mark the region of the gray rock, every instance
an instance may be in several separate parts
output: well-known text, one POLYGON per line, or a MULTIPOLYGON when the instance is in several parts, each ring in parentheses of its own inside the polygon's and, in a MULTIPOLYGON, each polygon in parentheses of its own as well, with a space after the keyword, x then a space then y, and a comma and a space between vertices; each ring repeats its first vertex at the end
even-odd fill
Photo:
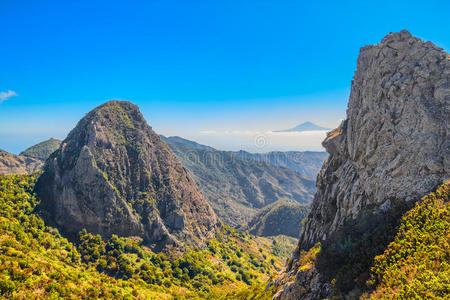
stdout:
POLYGON ((93 233, 108 237, 114 234, 121 236, 138 236, 143 238, 145 243, 157 249, 161 249, 166 246, 187 244, 199 246, 204 245, 204 240, 215 235, 219 222, 215 214, 198 190, 194 182, 173 153, 147 123, 136 106, 128 102, 110 101, 98 107, 86 115, 70 133, 57 151, 50 156, 46 162, 43 175, 39 178, 36 189, 42 201, 43 210, 62 231, 69 235, 74 235, 84 228, 93 233))
POLYGON ((361 49, 351 90, 347 113, 347 120, 337 129, 331 132, 322 144, 331 155, 319 174, 317 185, 318 189, 312 209, 301 235, 300 245, 305 248, 310 246, 336 231, 346 220, 358 218, 362 210, 371 205, 378 207, 390 198, 405 199, 418 199, 432 190, 450 176, 450 166, 447 161, 450 154, 449 124, 450 82, 450 61, 444 51, 430 43, 426 43, 414 37, 407 30, 387 35, 379 45, 367 46, 361 49))
POLYGON ((330 296, 332 291, 330 283, 324 283, 320 282, 320 274, 313 268, 308 270, 302 271, 298 271, 295 275, 295 279, 283 285, 282 289, 272 298, 275 300, 296 300, 300 299, 311 300, 324 299, 330 296))
MULTIPOLYGON (((414 201, 433 190, 450 176, 449 106, 450 102, 450 62, 448 54, 431 43, 422 41, 405 30, 387 35, 380 44, 361 48, 350 96, 347 112, 347 119, 336 129, 330 132, 323 143, 330 155, 320 171, 317 181, 317 192, 310 212, 301 233, 298 250, 293 256, 294 261, 299 255, 301 249, 306 249, 321 241, 326 241, 348 222, 360 222, 366 212, 384 213, 390 210, 390 199, 401 199, 401 201, 414 201)), ((310 289, 316 282, 309 278, 297 278, 291 285, 304 285, 310 289)), ((290 292, 284 286, 277 299, 293 299, 290 292)), ((308 292, 297 299, 307 299, 308 292)), ((297 272, 288 268, 288 273, 297 272)))

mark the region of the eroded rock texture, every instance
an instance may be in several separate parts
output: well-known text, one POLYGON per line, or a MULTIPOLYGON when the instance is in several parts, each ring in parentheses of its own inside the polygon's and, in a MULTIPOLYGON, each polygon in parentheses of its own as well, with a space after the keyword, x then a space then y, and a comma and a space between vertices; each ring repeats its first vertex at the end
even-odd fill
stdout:
POLYGON ((90 232, 99 234, 107 237, 113 234, 124 236, 138 236, 143 238, 146 243, 158 249, 171 245, 189 244, 202 245, 205 238, 214 236, 219 223, 215 214, 198 190, 194 182, 179 161, 168 147, 145 121, 137 106, 124 101, 110 101, 98 107, 86 115, 70 133, 56 152, 52 154, 46 162, 43 175, 39 179, 37 186, 38 195, 42 200, 43 208, 60 228, 69 235, 74 234, 85 228, 90 232))
MULTIPOLYGON (((449 177, 450 171, 449 107, 450 103, 450 61, 447 53, 430 42, 424 42, 405 31, 388 34, 380 44, 361 48, 356 70, 352 84, 346 119, 340 127, 331 132, 323 143, 330 155, 320 171, 317 181, 317 192, 309 215, 301 233, 299 248, 293 256, 293 267, 301 249, 307 249, 319 241, 325 244, 339 234, 343 235, 342 230, 346 225, 352 235, 348 247, 355 243, 354 238, 366 239, 373 243, 376 239, 368 235, 375 234, 382 235, 375 229, 380 226, 385 215, 392 213, 394 204, 399 202, 411 203, 428 193, 449 177), (381 217, 373 218, 379 223, 360 226, 368 215, 381 217)), ((311 292, 314 282, 295 282, 284 286, 277 299, 292 299, 315 298, 311 292), (296 289, 294 285, 309 286, 303 291, 296 289)), ((323 265, 315 276, 315 280, 326 272, 336 275, 330 269, 340 265, 335 260, 336 266, 323 265)), ((298 271, 291 267, 286 271, 292 275, 298 271)), ((367 248, 360 253, 371 253, 367 248)), ((361 268, 363 263, 353 265, 361 268)))

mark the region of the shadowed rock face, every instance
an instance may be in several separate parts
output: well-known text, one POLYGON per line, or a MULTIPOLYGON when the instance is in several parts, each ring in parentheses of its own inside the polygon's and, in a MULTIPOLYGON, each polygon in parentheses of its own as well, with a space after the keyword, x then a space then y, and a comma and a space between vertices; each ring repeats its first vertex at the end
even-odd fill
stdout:
MULTIPOLYGON (((446 52, 429 42, 424 42, 414 37, 407 30, 387 35, 380 44, 361 48, 354 79, 352 84, 346 119, 340 127, 329 133, 323 144, 330 155, 319 174, 317 181, 317 192, 312 207, 300 236, 299 249, 293 256, 293 267, 302 249, 307 249, 319 241, 325 243, 338 234, 346 224, 363 224, 365 216, 388 214, 399 201, 412 203, 431 191, 449 177, 450 171, 449 107, 450 103, 450 61, 446 52)), ((308 271, 314 274, 313 279, 302 282, 298 280, 284 286, 276 298, 281 299, 316 299, 325 289, 316 288, 326 265, 318 270, 308 271)), ((301 272, 292 267, 286 271, 297 278, 304 277, 301 272)), ((361 231, 361 236, 365 234, 372 235, 372 231, 361 231)), ((369 249, 364 253, 371 253, 369 249)))
POLYGON ((147 244, 157 249, 170 245, 178 245, 184 243, 202 246, 205 238, 214 236, 218 223, 217 217, 202 196, 182 165, 167 146, 145 121, 137 106, 128 102, 110 101, 98 107, 86 115, 69 134, 56 152, 52 154, 46 162, 43 173, 37 184, 37 192, 42 201, 43 208, 54 222, 67 234, 75 234, 84 228, 91 232, 107 237, 113 234, 124 236, 141 236, 147 244))

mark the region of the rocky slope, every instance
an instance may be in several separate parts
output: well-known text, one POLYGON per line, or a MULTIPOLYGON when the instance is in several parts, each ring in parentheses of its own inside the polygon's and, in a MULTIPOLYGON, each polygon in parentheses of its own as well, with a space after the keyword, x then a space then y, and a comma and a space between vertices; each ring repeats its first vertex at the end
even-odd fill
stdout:
POLYGON ((369 267, 375 255, 379 255, 392 239, 402 214, 418 199, 434 189, 450 176, 449 106, 450 102, 450 61, 447 53, 430 42, 424 42, 405 31, 388 34, 379 44, 361 48, 350 96, 346 119, 340 127, 329 133, 323 144, 330 154, 318 176, 317 185, 318 190, 300 237, 299 248, 294 254, 284 278, 295 279, 285 284, 275 298, 280 299, 313 299, 328 296, 331 279, 335 278, 335 293, 356 296, 364 289, 369 267), (307 249, 318 242, 322 242, 322 249, 318 256, 315 270, 298 269, 302 249, 307 249))
POLYGON ((58 150, 51 155, 46 162, 43 175, 39 179, 36 189, 42 201, 42 209, 54 223, 68 235, 74 235, 84 228, 93 233, 108 237, 114 234, 121 236, 138 236, 143 238, 145 243, 157 249, 171 245, 189 244, 203 246, 205 238, 214 236, 219 222, 214 212, 201 195, 194 182, 175 155, 145 121, 137 106, 124 101, 110 101, 89 112, 68 135, 58 150))
POLYGON ((177 137, 162 138, 179 158, 192 175, 202 192, 217 214, 223 221, 233 226, 243 225, 261 208, 282 198, 287 198, 300 203, 310 203, 315 192, 314 181, 288 168, 280 167, 264 162, 259 162, 253 159, 244 159, 229 152, 219 150, 177 137))
POLYGON ((44 163, 48 156, 58 148, 61 141, 54 139, 50 139, 40 143, 29 148, 22 152, 18 155, 12 154, 0 149, 0 175, 11 174, 26 174, 38 171, 43 167, 44 163))
POLYGON ((305 218, 309 211, 309 205, 305 204, 301 204, 292 200, 286 199, 281 199, 268 205, 260 210, 248 223, 241 227, 244 230, 248 230, 251 234, 259 236, 268 236, 285 235, 298 238, 300 233, 302 220, 305 218))
POLYGON ((252 159, 272 164, 276 166, 285 167, 289 168, 305 176, 315 180, 325 160, 328 156, 328 152, 321 152, 307 151, 303 152, 297 151, 288 151, 284 152, 278 151, 274 151, 266 153, 251 153, 244 151, 240 151, 232 153, 246 159, 252 159))
POLYGON ((34 172, 38 170, 42 167, 43 163, 42 161, 37 159, 25 156, 12 154, 0 149, 0 175, 11 174, 25 174, 34 172))
POLYGON ((58 149, 61 143, 61 140, 51 138, 47 140, 30 147, 20 153, 20 155, 33 158, 40 160, 44 162, 52 153, 58 149))

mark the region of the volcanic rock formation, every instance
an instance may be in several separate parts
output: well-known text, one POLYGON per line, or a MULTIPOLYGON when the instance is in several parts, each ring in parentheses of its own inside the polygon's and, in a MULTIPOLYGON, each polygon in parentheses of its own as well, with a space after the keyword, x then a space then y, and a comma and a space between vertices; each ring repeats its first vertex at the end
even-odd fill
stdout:
POLYGON ((110 101, 96 108, 87 114, 68 135, 58 150, 51 155, 46 162, 43 174, 38 181, 36 190, 42 201, 42 209, 54 223, 68 235, 74 235, 82 229, 108 237, 114 234, 121 236, 139 236, 149 245, 158 250, 166 246, 186 244, 202 246, 205 239, 213 237, 219 224, 216 216, 197 188, 194 182, 180 162, 168 147, 145 121, 137 106, 124 101, 110 101))
MULTIPOLYGON (((359 246, 368 259, 383 250, 390 227, 383 227, 388 215, 401 215, 411 203, 433 190, 450 176, 449 108, 450 104, 450 60, 448 54, 430 42, 424 42, 405 31, 388 34, 380 44, 361 48, 356 70, 352 84, 346 119, 338 128, 329 133, 323 144, 330 154, 318 176, 316 195, 306 222, 301 233, 298 250, 294 254, 285 277, 296 278, 292 282, 286 283, 275 299, 312 299, 325 297, 330 290, 329 280, 337 277, 339 269, 349 273, 364 265, 355 253, 344 253, 359 246), (318 269, 303 271, 297 269, 300 252, 311 247, 320 241, 325 251, 328 246, 329 257, 340 251, 354 261, 346 260, 350 267, 341 266, 337 257, 333 266, 322 264, 318 269), (336 247, 340 235, 345 241, 343 248, 336 247), (382 239, 381 247, 374 243, 382 239), (368 243, 358 244, 362 240, 368 243)), ((366 277, 362 268, 352 279, 350 285, 366 277)))

